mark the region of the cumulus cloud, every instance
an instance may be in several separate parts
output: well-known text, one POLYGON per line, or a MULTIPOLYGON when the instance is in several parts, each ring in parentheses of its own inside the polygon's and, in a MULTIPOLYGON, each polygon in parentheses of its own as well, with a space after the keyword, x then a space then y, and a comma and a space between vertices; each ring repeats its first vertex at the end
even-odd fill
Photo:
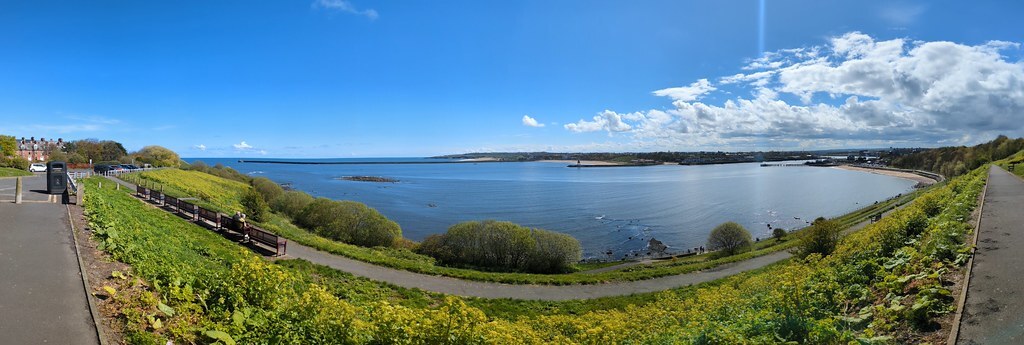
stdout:
POLYGON ((572 132, 623 132, 640 142, 656 144, 663 148, 715 145, 745 145, 825 143, 840 145, 875 142, 882 143, 903 142, 916 144, 955 143, 973 138, 981 140, 999 133, 1021 135, 1024 121, 1024 62, 1007 60, 1002 51, 1021 48, 1019 43, 995 41, 974 45, 940 41, 924 42, 901 39, 879 40, 863 33, 852 32, 830 39, 826 45, 770 52, 740 68, 747 72, 716 78, 718 84, 744 96, 731 96, 717 104, 701 102, 701 98, 716 91, 730 96, 734 92, 718 89, 705 78, 686 86, 653 91, 655 95, 670 98, 672 108, 642 111, 622 114, 607 109, 591 120, 581 120, 563 127, 572 132))
POLYGON ((605 110, 592 118, 592 121, 580 120, 577 122, 564 125, 564 128, 573 132, 581 133, 584 132, 606 131, 609 133, 631 131, 632 126, 623 121, 627 119, 639 120, 643 115, 639 113, 627 114, 620 114, 609 110, 605 110))
POLYGON ((536 119, 531 117, 525 114, 522 118, 522 124, 529 127, 537 127, 537 128, 546 126, 542 123, 539 123, 536 119))
POLYGON ((208 148, 203 144, 197 144, 199 145, 194 145, 193 148, 194 148, 201 151, 204 151, 208 148))
POLYGON ((373 9, 369 9, 361 10, 356 8, 351 2, 344 0, 315 0, 311 6, 316 9, 321 9, 341 12, 365 16, 371 20, 375 20, 379 18, 379 15, 377 11, 373 9))
POLYGON ((248 150, 254 149, 254 147, 248 144, 244 140, 237 144, 233 144, 232 146, 237 150, 243 151, 248 150))

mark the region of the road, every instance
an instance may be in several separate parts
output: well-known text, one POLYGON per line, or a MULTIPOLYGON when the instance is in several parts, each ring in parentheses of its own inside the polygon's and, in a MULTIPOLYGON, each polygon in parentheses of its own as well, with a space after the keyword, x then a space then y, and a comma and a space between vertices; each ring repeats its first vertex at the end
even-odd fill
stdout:
POLYGON ((993 165, 989 172, 988 188, 985 195, 976 251, 957 343, 962 344, 1024 344, 1024 286, 1019 279, 1024 277, 1024 212, 1024 180, 993 165))
POLYGON ((0 178, 0 288, 0 342, 7 344, 99 344, 96 330, 89 308, 65 206, 53 201, 60 201, 45 193, 45 175, 39 175, 23 178, 24 195, 22 204, 13 204, 15 178, 0 178))

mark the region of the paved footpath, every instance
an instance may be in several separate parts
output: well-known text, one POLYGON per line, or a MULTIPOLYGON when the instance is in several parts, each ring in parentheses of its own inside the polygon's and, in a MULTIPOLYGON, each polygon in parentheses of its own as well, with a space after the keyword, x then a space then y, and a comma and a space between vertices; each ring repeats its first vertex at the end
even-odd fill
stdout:
MULTIPOLYGON (((376 265, 325 252, 290 241, 288 245, 286 258, 298 258, 337 269, 354 275, 403 287, 469 297, 557 301, 579 299, 586 299, 656 292, 712 281, 770 265, 792 257, 787 251, 781 251, 733 263, 725 264, 701 271, 637 281, 617 282, 601 284, 566 285, 543 285, 509 284, 465 280, 448 277, 423 274, 376 265)), ((107 178, 135 190, 135 185, 113 177, 107 178)), ((846 231, 850 232, 861 229, 871 222, 865 221, 846 231)))
POLYGON ((985 196, 976 251, 958 338, 958 344, 1024 344, 1024 267, 1024 180, 993 165, 989 172, 988 188, 985 196))
POLYGON ((90 313, 65 206, 54 202, 50 196, 41 192, 45 190, 45 178, 40 175, 23 178, 23 204, 13 204, 15 179, 11 178, 0 179, 0 344, 99 344, 95 327, 90 313))

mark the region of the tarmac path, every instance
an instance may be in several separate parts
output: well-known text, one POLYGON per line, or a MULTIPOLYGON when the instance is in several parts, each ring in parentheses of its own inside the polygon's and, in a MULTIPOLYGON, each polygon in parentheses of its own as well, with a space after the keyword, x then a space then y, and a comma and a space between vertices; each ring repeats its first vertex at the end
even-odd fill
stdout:
POLYGON ((1024 344, 1024 284, 1021 280, 1024 275, 1024 180, 994 165, 989 170, 988 190, 985 195, 976 251, 957 342, 961 344, 1024 344))
POLYGON ((59 199, 45 193, 45 175, 38 174, 31 177, 23 177, 23 204, 13 204, 15 178, 0 178, 0 344, 99 344, 97 332, 91 315, 65 206, 59 203, 59 199))
MULTIPOLYGON (((662 291, 712 281, 770 265, 790 258, 791 254, 786 251, 780 251, 738 262, 720 265, 706 270, 643 280, 597 284, 561 285, 506 284, 500 283, 464 280, 450 277, 429 275, 376 265, 325 252, 293 242, 288 242, 286 258, 298 258, 337 269, 358 276, 407 288, 416 288, 428 291, 469 297, 556 301, 599 298, 662 291)), ((135 191, 135 185, 113 177, 106 177, 135 191)), ((855 225, 845 232, 852 232, 869 225, 870 220, 855 225)))

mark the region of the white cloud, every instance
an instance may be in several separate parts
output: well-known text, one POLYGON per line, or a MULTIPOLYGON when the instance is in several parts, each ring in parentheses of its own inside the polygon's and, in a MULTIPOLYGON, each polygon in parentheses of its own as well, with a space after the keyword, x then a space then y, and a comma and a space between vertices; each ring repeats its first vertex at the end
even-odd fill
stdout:
POLYGON ((254 147, 248 144, 243 140, 239 144, 235 144, 231 145, 237 150, 241 151, 254 149, 254 147))
POLYGON ((261 155, 266 155, 269 153, 265 150, 260 150, 257 152, 261 155))
POLYGON ((365 16, 371 20, 375 20, 379 18, 379 15, 377 11, 373 9, 359 10, 350 2, 345 0, 316 0, 311 5, 313 8, 330 10, 365 16))
POLYGON ((544 127, 545 125, 546 124, 540 123, 535 119, 525 114, 522 118, 522 124, 529 127, 544 127))
POLYGON ((671 98, 676 101, 682 101, 687 102, 694 101, 700 98, 704 95, 717 89, 711 85, 707 79, 701 79, 687 86, 681 87, 668 88, 654 91, 653 94, 657 96, 666 96, 671 98))
POLYGON ((623 117, 637 119, 643 116, 639 113, 631 114, 619 114, 610 110, 606 110, 593 117, 593 121, 580 120, 577 122, 564 125, 565 129, 578 133, 599 131, 603 130, 610 133, 617 132, 623 132, 631 130, 631 126, 623 121, 623 117))
POLYGON ((836 145, 879 142, 887 145, 897 142, 916 144, 962 143, 966 140, 982 140, 1000 133, 1022 136, 1024 129, 1024 62, 1007 60, 1001 51, 1021 48, 1019 43, 996 41, 974 46, 950 42, 913 42, 906 39, 879 40, 858 32, 852 32, 830 39, 826 45, 770 52, 741 68, 751 72, 716 78, 720 84, 751 91, 747 97, 734 97, 729 90, 720 91, 730 98, 718 104, 703 103, 700 98, 717 90, 705 78, 686 86, 655 91, 656 95, 672 98, 671 109, 642 111, 622 114, 607 109, 591 120, 582 120, 563 126, 571 132, 625 132, 641 146, 650 144, 659 148, 752 145, 836 145))
POLYGON ((194 145, 193 148, 194 148, 201 151, 206 151, 207 147, 203 144, 197 144, 199 145, 194 145))

